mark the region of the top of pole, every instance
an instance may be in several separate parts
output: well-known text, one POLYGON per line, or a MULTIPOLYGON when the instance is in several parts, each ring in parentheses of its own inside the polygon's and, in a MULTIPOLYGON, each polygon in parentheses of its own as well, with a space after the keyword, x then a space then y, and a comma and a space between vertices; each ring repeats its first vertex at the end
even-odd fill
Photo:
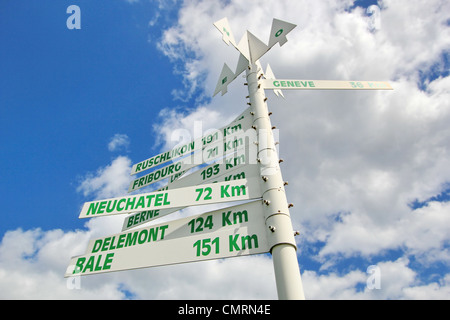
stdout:
MULTIPOLYGON (((287 34, 294 29, 297 25, 278 19, 273 19, 268 44, 266 44, 248 31, 243 36, 237 44, 226 17, 214 23, 214 25, 223 35, 222 39, 227 45, 231 44, 238 50, 240 54, 237 66, 234 71, 225 63, 220 74, 213 96, 220 92, 224 95, 227 91, 227 86, 245 70, 254 64, 259 64, 259 59, 273 47, 277 42, 281 46, 287 42, 287 34)), ((268 65, 264 74, 266 81, 261 84, 264 89, 272 89, 276 95, 284 97, 280 89, 310 89, 343 90, 393 90, 389 83, 382 81, 352 81, 298 80, 280 80, 276 79, 269 65, 268 65)))
POLYGON ((223 96, 227 91, 227 86, 235 79, 250 65, 255 63, 277 43, 281 46, 287 42, 287 38, 286 35, 296 27, 296 25, 279 19, 273 19, 268 44, 266 44, 250 32, 248 31, 244 34, 239 43, 236 43, 234 36, 232 32, 227 18, 224 18, 214 23, 214 25, 222 34, 223 41, 228 45, 231 43, 240 53, 238 64, 234 72, 233 72, 229 66, 225 63, 220 74, 213 96, 214 96, 221 91, 223 96))

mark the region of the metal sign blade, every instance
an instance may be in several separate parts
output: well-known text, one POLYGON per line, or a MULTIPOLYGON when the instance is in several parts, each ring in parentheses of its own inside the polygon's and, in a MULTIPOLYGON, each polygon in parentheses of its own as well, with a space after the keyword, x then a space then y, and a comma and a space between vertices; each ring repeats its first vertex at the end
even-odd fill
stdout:
POLYGON ((188 206, 254 199, 261 197, 260 184, 256 178, 249 178, 230 181, 182 188, 141 194, 135 195, 88 202, 84 204, 80 213, 79 218, 86 218, 97 217, 136 212, 159 209, 179 208, 188 206))
POLYGON ((269 252, 269 247, 267 239, 261 201, 255 201, 240 205, 221 209, 199 215, 181 219, 96 239, 90 241, 85 254, 72 258, 66 272, 65 277, 110 272, 165 265, 216 259, 269 252))
POLYGON ((269 48, 273 47, 276 43, 280 43, 280 46, 284 45, 287 41, 286 35, 296 27, 296 25, 282 20, 276 19, 274 17, 272 24, 271 30, 269 38, 269 42, 268 44, 269 48))
MULTIPOLYGON (((216 182, 231 181, 244 178, 257 177, 259 173, 259 167, 256 165, 232 166, 232 168, 228 167, 232 164, 236 165, 236 161, 241 161, 242 158, 238 157, 230 158, 228 163, 218 164, 216 163, 201 169, 168 185, 160 190, 164 190, 202 184, 212 182, 216 182)), ((154 220, 182 209, 184 208, 163 209, 149 210, 128 215, 124 220, 122 228, 122 231, 127 230, 154 220)))
POLYGON ((264 89, 300 90, 394 90, 389 83, 384 81, 345 81, 323 80, 309 80, 266 79, 259 81, 264 89))
POLYGON ((216 22, 213 25, 221 32, 223 37, 222 38, 224 42, 225 42, 228 46, 230 42, 236 48, 236 44, 234 36, 229 25, 229 23, 226 17, 216 22))
POLYGON ((184 157, 198 150, 204 149, 209 145, 224 139, 224 137, 244 131, 251 127, 252 120, 249 113, 243 113, 238 119, 223 127, 211 133, 205 135, 200 138, 191 141, 180 146, 176 146, 171 150, 162 153, 140 162, 133 165, 131 172, 131 176, 161 165, 170 161, 174 161, 179 158, 184 157))

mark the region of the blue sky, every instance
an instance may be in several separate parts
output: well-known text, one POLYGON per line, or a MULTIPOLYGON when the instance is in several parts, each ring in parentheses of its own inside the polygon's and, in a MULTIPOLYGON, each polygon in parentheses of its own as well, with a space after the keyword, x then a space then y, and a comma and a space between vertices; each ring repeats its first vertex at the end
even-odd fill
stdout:
POLYGON ((226 95, 210 98, 224 61, 233 69, 239 54, 225 45, 212 23, 227 16, 237 41, 247 28, 265 42, 273 17, 297 24, 284 47, 275 46, 261 61, 264 69, 269 61, 277 78, 390 81, 394 92, 286 92, 283 100, 267 92, 273 122, 279 129, 283 176, 290 182, 286 189, 288 200, 295 205, 291 212, 294 228, 300 230, 298 255, 307 299, 450 299, 450 207, 449 203, 450 161, 450 93, 449 60, 450 42, 448 3, 439 0, 423 1, 259 1, 252 17, 248 2, 203 0, 23 1, 4 0, 0 4, 0 156, 2 212, 0 216, 0 267, 10 278, 0 276, 0 287, 11 288, 2 298, 32 298, 51 291, 45 298, 91 298, 100 292, 109 299, 137 298, 155 299, 162 298, 203 298, 276 298, 273 282, 261 283, 260 277, 273 277, 272 261, 266 255, 86 277, 80 290, 68 290, 62 276, 71 255, 82 254, 88 240, 100 235, 120 232, 121 218, 81 220, 77 217, 84 201, 126 194, 131 165, 174 146, 173 134, 177 129, 192 132, 195 121, 201 121, 204 129, 222 127, 246 108, 244 80, 240 77, 231 84, 226 95), (368 290, 365 285, 370 264, 381 269, 382 290, 368 290), (68 30, 66 8, 75 4, 81 8, 81 29, 68 30), (370 4, 380 7, 379 29, 370 28, 373 17, 365 11, 370 4), (235 270, 247 270, 241 278, 231 275, 235 270), (29 288, 17 286, 27 276, 29 288), (227 271, 227 279, 217 276, 227 271))
POLYGON ((1 232, 20 226, 26 229, 37 227, 48 229, 57 225, 65 230, 82 226, 74 217, 82 200, 75 190, 81 176, 107 163, 113 156, 105 146, 116 133, 126 133, 133 143, 129 148, 138 159, 147 157, 156 147, 151 124, 158 121, 159 108, 173 105, 170 91, 180 86, 180 81, 172 73, 172 64, 148 40, 153 34, 147 25, 154 6, 149 3, 130 6, 126 1, 114 1, 109 5, 91 1, 79 2, 82 16, 82 30, 69 30, 66 26, 66 8, 73 2, 67 1, 52 1, 26 2, 4 1, 1 10, 1 38, 3 43, 1 53, 1 136, 3 148, 9 152, 1 159, 2 175, 2 193, 5 199, 13 199, 20 195, 26 197, 19 207, 12 201, 7 203, 2 217, 1 232), (26 217, 17 221, 18 216, 26 217))

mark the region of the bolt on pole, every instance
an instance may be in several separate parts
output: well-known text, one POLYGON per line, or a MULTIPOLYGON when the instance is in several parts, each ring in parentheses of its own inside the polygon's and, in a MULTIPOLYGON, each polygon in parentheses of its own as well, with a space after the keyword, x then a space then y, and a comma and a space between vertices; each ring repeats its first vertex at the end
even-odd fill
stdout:
POLYGON ((264 213, 266 224, 266 230, 273 260, 278 297, 281 300, 300 300, 305 299, 297 258, 296 250, 297 250, 284 187, 284 183, 279 166, 279 160, 276 149, 270 120, 264 90, 258 85, 258 77, 262 73, 257 64, 252 63, 246 71, 250 103, 253 116, 253 128, 257 131, 258 143, 258 161, 260 165, 261 180, 260 181, 264 206, 264 213))

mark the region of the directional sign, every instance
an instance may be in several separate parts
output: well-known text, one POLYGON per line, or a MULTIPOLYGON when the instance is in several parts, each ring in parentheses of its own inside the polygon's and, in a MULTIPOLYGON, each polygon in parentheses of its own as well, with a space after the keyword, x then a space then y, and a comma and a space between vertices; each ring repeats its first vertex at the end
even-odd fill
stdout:
POLYGON ((188 143, 176 147, 169 151, 162 153, 143 161, 133 165, 131 172, 131 176, 148 169, 158 166, 167 162, 187 155, 197 150, 200 150, 211 144, 224 139, 228 136, 238 134, 239 132, 243 132, 251 127, 252 120, 250 116, 248 115, 237 121, 231 123, 212 133, 204 135, 203 137, 193 140, 188 143))
POLYGON ((293 89, 297 90, 306 89, 318 89, 347 90, 392 90, 392 88, 388 82, 380 81, 343 81, 321 80, 297 80, 275 79, 267 79, 259 81, 264 89, 293 89))
POLYGON ((223 40, 228 46, 231 41, 232 45, 236 47, 236 44, 234 36, 229 25, 229 23, 226 17, 214 23, 214 26, 221 32, 223 36, 223 40))
POLYGON ((81 256, 73 257, 66 272, 65 277, 76 275, 84 275, 174 264, 239 256, 252 254, 265 253, 270 250, 266 236, 264 217, 261 213, 263 205, 261 201, 255 201, 246 204, 235 206, 177 220, 134 230, 90 241, 85 254, 81 256))
POLYGON ((140 178, 136 179, 131 182, 129 187, 128 192, 131 192, 152 184, 164 179, 170 177, 174 175, 180 174, 198 165, 191 159, 194 157, 188 157, 183 157, 183 159, 175 162, 169 165, 154 171, 140 178))
MULTIPOLYGON (((164 190, 202 184, 208 182, 215 182, 232 181, 245 178, 257 177, 259 173, 259 165, 251 164, 242 166, 238 165, 244 159, 243 155, 239 157, 228 158, 228 162, 220 164, 216 163, 201 169, 168 185, 160 190, 164 190)), ((144 211, 128 215, 124 220, 122 231, 130 229, 169 214, 182 209, 183 208, 172 208, 174 209, 150 210, 144 211)))
MULTIPOLYGON (((134 191, 174 175, 181 175, 183 172, 206 162, 210 162, 236 151, 245 158, 246 153, 255 156, 252 158, 256 159, 257 151, 256 145, 249 142, 256 140, 256 134, 254 130, 248 130, 248 131, 235 136, 231 134, 226 139, 218 141, 198 151, 191 155, 160 169, 154 171, 140 178, 133 180, 130 184, 128 192, 134 191), (245 140, 249 136, 249 141, 245 140)), ((231 155, 227 158, 221 159, 217 162, 222 162, 231 163, 233 155, 231 155)), ((236 130, 237 134, 243 130, 236 130)), ((244 159, 243 163, 249 162, 244 159)))
POLYGON ((272 24, 269 40, 268 46, 271 48, 272 47, 278 42, 280 46, 284 45, 287 41, 286 35, 296 27, 296 25, 282 20, 276 19, 274 17, 272 24))
POLYGON ((219 79, 216 85, 215 92, 214 90, 213 96, 220 92, 223 96, 227 91, 227 86, 236 78, 234 73, 233 72, 225 62, 224 65, 220 74, 219 79))
POLYGON ((140 194, 132 196, 120 197, 97 201, 87 202, 83 205, 79 218, 86 218, 97 217, 136 212, 149 210, 160 209, 177 208, 195 205, 209 204, 234 201, 253 199, 261 197, 260 185, 257 178, 250 178, 236 180, 190 187, 140 194))

